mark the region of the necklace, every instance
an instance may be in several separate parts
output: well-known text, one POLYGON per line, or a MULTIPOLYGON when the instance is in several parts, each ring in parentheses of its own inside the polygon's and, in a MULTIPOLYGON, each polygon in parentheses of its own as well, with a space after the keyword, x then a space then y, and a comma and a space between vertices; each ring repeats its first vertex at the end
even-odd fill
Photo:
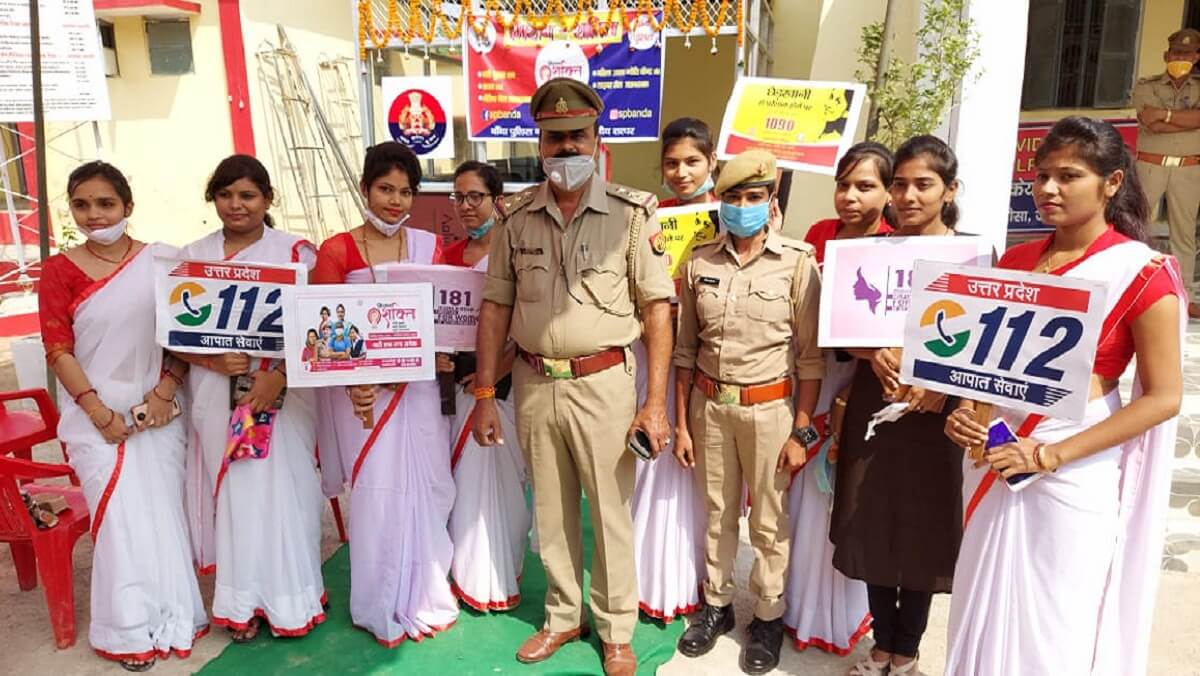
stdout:
POLYGON ((121 258, 115 259, 109 258, 99 253, 92 248, 90 240, 84 242, 84 247, 89 253, 95 257, 105 262, 115 265, 120 265, 125 259, 131 251, 133 242, 131 238, 127 238, 127 247, 120 257, 121 258))
MULTIPOLYGON (((363 224, 362 241, 363 256, 372 279, 372 283, 377 283, 374 266, 370 258, 369 249, 367 242, 367 229, 373 227, 369 224, 363 224)), ((406 258, 406 240, 404 228, 402 227, 397 234, 398 245, 398 253, 397 262, 402 261, 406 258)))

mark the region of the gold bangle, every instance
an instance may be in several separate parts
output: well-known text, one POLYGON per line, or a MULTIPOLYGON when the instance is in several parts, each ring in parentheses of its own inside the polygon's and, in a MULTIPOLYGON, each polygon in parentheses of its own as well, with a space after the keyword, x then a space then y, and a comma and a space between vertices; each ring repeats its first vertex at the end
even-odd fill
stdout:
POLYGON ((1035 446, 1033 457, 1036 468, 1043 473, 1053 473, 1058 468, 1051 469, 1045 464, 1044 457, 1044 452, 1047 446, 1045 443, 1040 443, 1035 446))
POLYGON ((485 399, 494 399, 496 395, 496 391, 495 387, 478 387, 474 389, 474 397, 477 401, 485 399))

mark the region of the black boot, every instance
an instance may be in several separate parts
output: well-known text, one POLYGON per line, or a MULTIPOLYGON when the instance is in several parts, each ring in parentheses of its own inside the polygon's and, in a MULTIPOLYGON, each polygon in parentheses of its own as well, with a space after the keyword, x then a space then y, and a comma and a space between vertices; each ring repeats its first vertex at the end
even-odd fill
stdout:
POLYGON ((750 624, 748 630, 750 639, 741 657, 741 666, 743 671, 748 674, 764 674, 774 669, 778 666, 783 639, 784 629, 782 618, 769 621, 761 620, 756 617, 750 624))
POLYGON ((688 657, 698 657, 707 653, 713 648, 718 637, 732 630, 736 624, 732 604, 724 606, 706 605, 697 619, 689 625, 679 640, 677 645, 679 652, 688 657))

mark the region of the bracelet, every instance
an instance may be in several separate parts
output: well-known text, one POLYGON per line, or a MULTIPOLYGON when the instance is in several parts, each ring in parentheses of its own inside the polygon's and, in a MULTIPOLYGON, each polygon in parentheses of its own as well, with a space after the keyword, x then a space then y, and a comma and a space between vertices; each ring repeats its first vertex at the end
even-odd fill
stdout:
POLYGON ((834 398, 834 402, 836 405, 845 407, 848 403, 846 399, 839 396, 834 398))
POLYGON ((494 399, 496 395, 496 387, 476 387, 474 390, 474 397, 477 401, 487 399, 494 399))
POLYGON ((107 422, 101 425, 96 421, 92 419, 93 424, 97 427, 98 430, 103 430, 110 426, 114 421, 116 416, 115 411, 106 407, 104 408, 110 412, 110 417, 107 422))
POLYGON ((1033 454, 1034 463, 1037 469, 1042 472, 1053 472, 1057 469, 1052 470, 1047 467, 1044 461, 1043 454, 1047 444, 1043 443, 1039 443, 1035 447, 1033 454))
POLYGON ((1165 120, 1165 123, 1170 124, 1172 119, 1172 110, 1168 109, 1166 112, 1165 120))
POLYGON ((78 405, 81 399, 88 394, 95 394, 98 396, 96 389, 90 388, 76 395, 74 395, 73 400, 76 405, 78 405))
POLYGON ((166 397, 157 392, 158 383, 151 389, 150 393, 156 398, 166 403, 170 403, 172 400, 166 397))
POLYGON ((177 375, 169 369, 163 369, 162 375, 172 380, 176 383, 177 387, 183 387, 183 381, 181 377, 177 375))

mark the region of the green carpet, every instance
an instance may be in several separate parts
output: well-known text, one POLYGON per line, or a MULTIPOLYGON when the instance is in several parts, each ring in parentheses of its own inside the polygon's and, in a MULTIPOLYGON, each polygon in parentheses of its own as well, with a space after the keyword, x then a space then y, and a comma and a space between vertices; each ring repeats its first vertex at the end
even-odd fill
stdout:
MULTIPOLYGON (((243 674, 418 674, 422 676, 458 676, 503 674, 576 676, 603 673, 601 647, 594 631, 589 641, 568 643, 554 657, 538 665, 524 665, 516 661, 513 653, 528 636, 542 625, 545 576, 539 557, 527 550, 521 586, 522 600, 519 607, 506 613, 481 614, 463 607, 456 624, 448 630, 418 644, 408 640, 392 650, 378 645, 372 635, 351 625, 348 607, 350 576, 349 549, 344 545, 322 566, 329 604, 326 621, 303 638, 273 638, 264 630, 255 642, 243 645, 231 644, 216 658, 205 665, 198 673, 206 675, 243 674)), ((681 618, 668 625, 642 617, 637 626, 632 646, 639 658, 638 675, 650 675, 673 656, 676 642, 685 627, 681 618)), ((590 561, 592 537, 590 521, 584 516, 585 561, 590 561)))

